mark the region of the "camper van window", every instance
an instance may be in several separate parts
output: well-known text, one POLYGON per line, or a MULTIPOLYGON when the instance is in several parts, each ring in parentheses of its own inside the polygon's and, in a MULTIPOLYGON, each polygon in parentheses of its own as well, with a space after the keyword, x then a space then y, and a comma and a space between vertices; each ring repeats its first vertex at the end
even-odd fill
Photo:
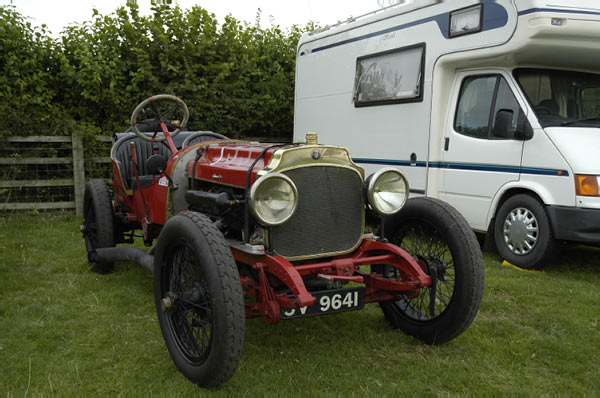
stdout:
POLYGON ((561 70, 533 69, 515 69, 514 74, 528 101, 531 105, 542 127, 557 126, 571 126, 575 127, 598 126, 600 122, 600 75, 595 74, 561 70))
POLYGON ((422 88, 425 44, 418 45, 357 58, 357 62, 353 97, 355 106, 379 105, 396 103, 422 101, 422 88))
POLYGON ((452 12, 450 16, 450 22, 449 33, 450 37, 455 37, 467 34, 481 32, 483 13, 481 4, 478 5, 469 7, 452 12))
POLYGON ((487 139, 502 139, 511 138, 517 125, 518 117, 521 110, 519 105, 506 80, 499 75, 467 77, 462 84, 456 115, 454 127, 457 132, 471 137, 487 139), (500 126, 500 114, 512 116, 512 120, 503 120, 506 125, 500 126))

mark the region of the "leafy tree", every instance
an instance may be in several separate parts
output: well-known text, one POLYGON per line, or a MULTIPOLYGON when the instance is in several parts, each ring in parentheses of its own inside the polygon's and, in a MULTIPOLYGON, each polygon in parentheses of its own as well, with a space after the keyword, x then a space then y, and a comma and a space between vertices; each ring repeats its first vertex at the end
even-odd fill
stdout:
POLYGON ((61 113, 61 107, 56 105, 56 99, 60 97, 61 85, 56 76, 62 65, 61 51, 56 42, 49 38, 44 24, 41 28, 34 27, 10 7, 0 7, 0 116, 0 137, 10 135, 45 133, 50 134, 70 134, 70 120, 58 120, 66 116, 61 113))
POLYGON ((186 101, 191 112, 189 129, 211 130, 237 138, 248 136, 291 138, 293 118, 295 59, 297 42, 304 29, 297 27, 284 31, 275 25, 265 29, 260 27, 260 13, 254 26, 240 22, 230 16, 220 25, 213 14, 198 6, 187 10, 163 5, 155 5, 151 16, 140 16, 136 5, 131 5, 104 16, 94 11, 91 20, 67 27, 58 40, 51 39, 44 27, 34 28, 10 7, 0 9, 0 108, 4 117, 0 130, 0 134, 70 134, 75 128, 87 137, 126 130, 131 110, 143 99, 158 92, 174 94, 186 101))

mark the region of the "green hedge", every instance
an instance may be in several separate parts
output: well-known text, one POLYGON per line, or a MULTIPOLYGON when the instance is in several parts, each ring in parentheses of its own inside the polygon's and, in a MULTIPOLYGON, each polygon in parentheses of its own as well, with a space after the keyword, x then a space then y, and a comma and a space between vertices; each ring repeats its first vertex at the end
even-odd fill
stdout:
POLYGON ((249 25, 228 17, 220 25, 214 15, 199 6, 184 10, 177 7, 156 6, 151 16, 140 16, 136 6, 118 9, 110 15, 102 15, 95 11, 90 21, 67 27, 56 40, 51 38, 45 27, 34 27, 11 7, 0 7, 0 136, 33 134, 68 135, 77 129, 88 138, 106 132, 121 131, 127 128, 130 115, 136 104, 152 94, 165 93, 177 95, 187 103, 191 111, 189 129, 211 130, 230 136, 291 137, 293 122, 295 55, 297 42, 304 29, 296 27, 284 32, 276 25, 264 30, 259 24, 249 25))

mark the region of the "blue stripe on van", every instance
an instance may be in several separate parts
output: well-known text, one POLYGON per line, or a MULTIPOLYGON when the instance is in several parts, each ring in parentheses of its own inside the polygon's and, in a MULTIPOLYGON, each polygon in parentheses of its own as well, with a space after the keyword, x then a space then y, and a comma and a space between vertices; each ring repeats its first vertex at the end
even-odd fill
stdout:
MULTIPOLYGON (((442 35, 447 39, 449 38, 450 12, 447 12, 419 20, 396 26, 338 42, 312 49, 311 54, 347 44, 360 41, 374 37, 402 30, 415 26, 431 22, 436 22, 442 35)), ((495 0, 484 0, 483 16, 482 31, 493 30, 505 26, 508 21, 508 14, 505 8, 500 5, 495 3, 495 0)), ((306 52, 302 51, 299 56, 306 56, 306 52)))
POLYGON ((353 162, 364 164, 373 164, 397 166, 427 167, 460 170, 499 172, 507 173, 541 175, 568 177, 570 173, 566 170, 528 167, 511 166, 507 165, 478 164, 466 163, 442 162, 430 162, 420 161, 413 163, 407 160, 370 159, 368 158, 353 158, 353 162))
POLYGON ((359 158, 353 158, 352 160, 357 163, 368 164, 390 165, 393 166, 407 166, 426 167, 428 162, 422 161, 412 162, 408 160, 395 160, 381 159, 359 158))
POLYGON ((533 13, 544 12, 563 13, 570 14, 587 15, 591 15, 600 16, 600 12, 591 11, 587 10, 564 9, 542 8, 530 8, 532 9, 523 10, 518 12, 519 16, 527 15, 533 13))

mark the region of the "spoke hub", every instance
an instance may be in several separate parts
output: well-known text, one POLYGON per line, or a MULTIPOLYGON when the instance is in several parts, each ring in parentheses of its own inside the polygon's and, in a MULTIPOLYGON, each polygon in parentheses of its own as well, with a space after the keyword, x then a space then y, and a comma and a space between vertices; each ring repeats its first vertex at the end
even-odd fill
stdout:
POLYGON ((446 264, 441 260, 437 258, 431 258, 426 262, 429 272, 427 273, 431 276, 435 273, 436 277, 433 283, 435 283, 437 280, 444 281, 446 280, 446 264))
POLYGON ((174 304, 174 300, 170 297, 166 297, 161 300, 161 307, 164 312, 168 312, 172 307, 174 304))

